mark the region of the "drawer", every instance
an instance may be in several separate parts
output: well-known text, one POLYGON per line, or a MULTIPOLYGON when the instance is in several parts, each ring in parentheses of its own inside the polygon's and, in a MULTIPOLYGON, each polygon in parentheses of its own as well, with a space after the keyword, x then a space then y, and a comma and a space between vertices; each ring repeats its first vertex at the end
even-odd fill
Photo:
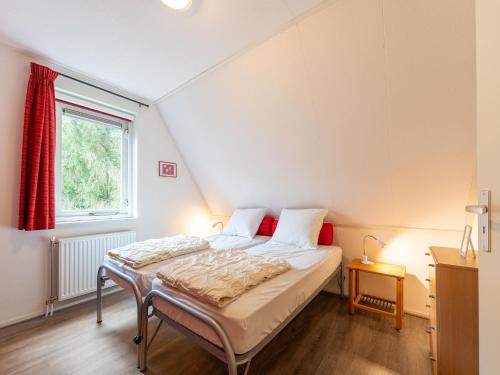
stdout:
MULTIPOLYGON (((429 334, 430 353, 430 357, 436 359, 437 359, 437 334, 435 330, 431 330, 429 334)), ((435 362, 437 361, 432 361, 435 362)))
POLYGON ((437 336, 438 332, 436 310, 436 304, 434 300, 430 298, 429 304, 430 308, 429 309, 429 325, 427 331, 429 335, 430 345, 430 352, 432 357, 437 358, 437 336))
POLYGON ((429 294, 435 297, 436 297, 436 266, 433 261, 432 257, 429 257, 428 262, 428 276, 426 280, 428 284, 429 292, 429 294))
POLYGON ((430 348, 429 357, 433 370, 433 374, 437 374, 437 331, 433 329, 429 329, 429 344, 430 348))
POLYGON ((436 283, 435 274, 436 272, 434 267, 429 267, 428 276, 428 282, 429 292, 435 295, 436 291, 436 283))
POLYGON ((438 327, 437 326, 437 318, 436 301, 435 299, 429 298, 428 304, 429 308, 429 321, 430 327, 436 328, 432 331, 437 331, 438 327))
POLYGON ((437 331, 434 327, 430 326, 428 332, 429 332, 430 350, 430 355, 435 358, 437 358, 437 331))

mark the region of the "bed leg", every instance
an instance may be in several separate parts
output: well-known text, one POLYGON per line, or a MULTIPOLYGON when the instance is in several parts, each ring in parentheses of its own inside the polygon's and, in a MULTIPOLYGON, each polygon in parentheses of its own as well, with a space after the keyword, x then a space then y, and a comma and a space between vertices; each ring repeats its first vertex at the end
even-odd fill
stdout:
POLYGON ((152 335, 151 339, 150 339, 148 344, 147 345, 148 349, 149 349, 155 338, 161 326, 162 326, 163 320, 160 319, 160 320, 155 330, 152 335))
MULTIPOLYGON (((142 320, 141 316, 142 312, 142 297, 139 290, 138 290, 136 286, 134 289, 134 293, 136 301, 137 321, 137 333, 135 337, 133 338, 133 342, 136 344, 141 344, 143 337, 141 325, 142 325, 142 320)), ((140 365, 140 347, 138 347, 137 360, 137 366, 139 369, 140 365)), ((146 315, 146 321, 148 320, 147 313, 146 315)))
POLYGON ((344 299, 344 293, 343 284, 344 280, 343 271, 343 264, 341 261, 340 268, 340 269, 337 277, 340 290, 340 298, 343 299, 344 299))
POLYGON ((138 360, 139 370, 142 372, 147 369, 147 362, 148 340, 148 313, 150 302, 151 304, 152 295, 148 294, 145 299, 140 310, 140 316, 141 320, 140 329, 140 334, 138 360))
POLYGON ((247 375, 250 367, 251 361, 251 359, 245 364, 244 373, 243 375, 247 375))
POLYGON ((228 364, 228 375, 237 375, 237 366, 234 364, 228 364))
POLYGON ((104 266, 100 266, 97 273, 97 295, 96 299, 97 307, 97 322, 99 325, 102 321, 102 288, 105 281, 104 280, 104 275, 103 277, 104 270, 104 266))
MULTIPOLYGON (((142 309, 143 305, 142 296, 140 292, 137 287, 134 287, 134 293, 136 301, 137 321, 137 333, 135 337, 133 338, 133 342, 136 344, 140 344, 143 340, 142 330, 141 325, 142 327, 142 309)), ((137 367, 140 367, 140 347, 138 347, 138 354, 137 367)), ((146 311, 146 318, 145 316, 146 321, 148 320, 147 309, 146 311)))
POLYGON ((230 349, 229 345, 223 345, 227 361, 226 361, 228 368, 228 375, 237 375, 238 373, 235 355, 234 350, 230 349))

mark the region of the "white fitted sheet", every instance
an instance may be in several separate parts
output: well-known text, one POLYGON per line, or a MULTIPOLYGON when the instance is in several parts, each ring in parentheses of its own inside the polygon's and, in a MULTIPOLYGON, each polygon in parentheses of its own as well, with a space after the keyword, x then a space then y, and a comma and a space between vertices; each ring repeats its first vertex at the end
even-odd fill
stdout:
POLYGON ((219 234, 210 236, 204 238, 209 241, 211 247, 215 249, 223 249, 236 248, 244 250, 245 249, 259 245, 268 241, 272 238, 271 237, 258 235, 251 239, 249 238, 238 236, 219 234))
MULTIPOLYGON (((342 258, 341 248, 334 246, 319 246, 318 250, 301 249, 292 246, 267 242, 267 243, 245 250, 248 254, 274 256, 286 259, 292 266, 292 270, 265 282, 245 293, 235 301, 221 309, 201 302, 190 296, 166 286, 158 279, 153 280, 153 288, 162 291, 166 291, 180 299, 192 303, 213 317, 222 325, 229 337, 236 353, 241 354, 248 352, 266 337, 289 316, 320 287, 323 282, 334 272, 341 262, 342 258)), ((221 346, 220 340, 210 328, 202 322, 158 298, 154 298, 153 303, 155 307, 174 320, 215 344, 221 346)))
MULTIPOLYGON (((141 294, 145 296, 152 289, 152 282, 159 268, 171 262, 174 259, 169 259, 164 261, 152 264, 136 269, 133 268, 120 261, 105 255, 104 263, 117 268, 134 279, 139 287, 141 294)), ((214 249, 233 248, 246 249, 253 246, 267 242, 271 237, 263 236, 256 236, 252 239, 238 236, 231 236, 221 234, 217 235, 213 235, 205 238, 210 242, 210 247, 214 249)), ((126 286, 121 284, 119 280, 110 275, 111 278, 121 286, 126 286)))

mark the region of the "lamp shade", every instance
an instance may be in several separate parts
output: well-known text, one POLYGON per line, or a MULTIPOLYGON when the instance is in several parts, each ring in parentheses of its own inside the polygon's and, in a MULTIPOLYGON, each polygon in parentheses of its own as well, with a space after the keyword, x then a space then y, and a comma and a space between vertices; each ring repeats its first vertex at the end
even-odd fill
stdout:
POLYGON ((188 10, 192 3, 192 0, 162 0, 163 3, 170 8, 177 10, 188 10))

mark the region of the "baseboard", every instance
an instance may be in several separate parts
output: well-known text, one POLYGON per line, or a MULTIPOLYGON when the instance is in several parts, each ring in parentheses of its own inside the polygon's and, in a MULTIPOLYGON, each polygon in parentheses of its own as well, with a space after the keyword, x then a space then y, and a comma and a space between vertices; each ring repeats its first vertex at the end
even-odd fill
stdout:
POLYGON ((421 318, 429 320, 429 316, 430 315, 423 312, 410 309, 406 308, 404 310, 405 315, 406 314, 407 314, 421 318))
MULTIPOLYGON (((81 297, 77 300, 69 302, 64 302, 54 306, 54 312, 60 311, 71 307, 80 304, 91 301, 96 299, 96 295, 95 292, 85 297, 81 297)), ((115 293, 124 289, 118 286, 116 286, 107 290, 103 290, 102 295, 105 296, 115 293)))
POLYGON ((45 312, 43 312, 37 311, 39 312, 35 312, 11 319, 1 322, 0 323, 0 328, 4 328, 20 323, 36 318, 40 317, 45 315, 45 312))
MULTIPOLYGON (((43 310, 23 315, 15 318, 0 322, 0 329, 4 328, 27 321, 33 319, 45 316, 45 305, 43 310)), ((96 294, 94 293, 86 297, 71 302, 60 304, 54 306, 54 313, 71 307, 80 304, 96 299, 96 294)), ((103 291, 102 295, 105 296, 115 293, 123 289, 120 287, 113 287, 109 289, 111 290, 103 291)))

